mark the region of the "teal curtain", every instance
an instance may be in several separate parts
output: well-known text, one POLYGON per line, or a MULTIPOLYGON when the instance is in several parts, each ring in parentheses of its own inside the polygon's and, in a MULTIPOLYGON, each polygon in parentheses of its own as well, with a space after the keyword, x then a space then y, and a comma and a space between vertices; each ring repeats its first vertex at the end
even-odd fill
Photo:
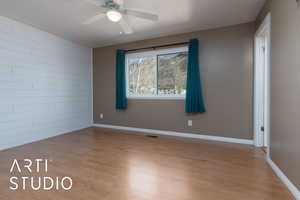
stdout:
POLYGON ((200 75, 199 64, 199 44, 198 39, 193 39, 189 41, 188 57, 187 76, 187 89, 186 94, 185 111, 188 113, 202 113, 206 111, 203 99, 202 92, 200 75))
POLYGON ((127 108, 126 89, 126 83, 125 76, 126 78, 125 65, 125 53, 127 53, 123 50, 118 49, 116 53, 116 109, 119 110, 124 110, 127 108))

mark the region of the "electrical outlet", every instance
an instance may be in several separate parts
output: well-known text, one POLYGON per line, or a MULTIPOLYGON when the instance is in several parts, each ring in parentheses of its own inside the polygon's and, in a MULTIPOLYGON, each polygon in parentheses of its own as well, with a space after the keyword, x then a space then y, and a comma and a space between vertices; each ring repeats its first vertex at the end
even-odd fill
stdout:
POLYGON ((192 127, 192 120, 188 120, 188 126, 191 127, 192 127))
POLYGON ((103 119, 104 117, 103 113, 100 114, 100 119, 103 119))

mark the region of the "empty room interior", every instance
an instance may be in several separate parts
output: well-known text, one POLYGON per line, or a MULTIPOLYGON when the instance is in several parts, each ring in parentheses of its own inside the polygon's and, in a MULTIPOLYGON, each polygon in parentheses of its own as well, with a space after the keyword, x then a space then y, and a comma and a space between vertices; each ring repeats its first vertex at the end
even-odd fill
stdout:
POLYGON ((300 0, 294 0, 58 0, 0 0, 0 200, 220 200, 300 200, 300 34, 300 0))

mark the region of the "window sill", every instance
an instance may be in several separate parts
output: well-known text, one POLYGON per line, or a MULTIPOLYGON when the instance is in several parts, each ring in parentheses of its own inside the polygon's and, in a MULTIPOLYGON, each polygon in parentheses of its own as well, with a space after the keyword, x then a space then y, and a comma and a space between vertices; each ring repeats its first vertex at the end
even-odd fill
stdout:
POLYGON ((127 96, 127 99, 142 99, 149 100, 147 99, 152 100, 185 100, 185 96, 127 96))

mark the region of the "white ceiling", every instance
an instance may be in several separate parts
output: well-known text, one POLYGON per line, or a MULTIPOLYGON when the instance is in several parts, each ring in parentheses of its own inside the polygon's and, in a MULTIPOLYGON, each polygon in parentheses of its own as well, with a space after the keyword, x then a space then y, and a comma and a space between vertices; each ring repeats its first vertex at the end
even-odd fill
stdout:
MULTIPOLYGON (((91 17, 97 14, 97 7, 88 3, 84 0, 0 0, 0 15, 25 23, 75 42, 90 47, 96 47, 162 36, 173 34, 182 33, 231 25, 254 21, 258 13, 266 0, 124 0, 126 8, 144 11, 159 15, 159 22, 153 22, 133 17, 127 17, 129 22, 135 32, 130 35, 120 34, 121 29, 117 23, 113 23, 104 18, 94 24, 88 25, 83 25, 82 22, 91 17)), ((102 2, 105 0, 98 0, 102 2)))

